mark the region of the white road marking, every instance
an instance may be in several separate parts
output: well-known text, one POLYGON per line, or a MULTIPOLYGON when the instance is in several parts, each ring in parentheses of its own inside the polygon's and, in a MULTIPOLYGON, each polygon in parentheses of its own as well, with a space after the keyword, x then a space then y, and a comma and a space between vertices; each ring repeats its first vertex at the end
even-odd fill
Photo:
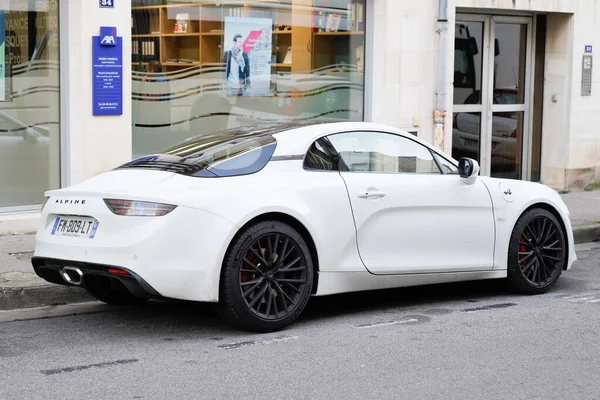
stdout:
POLYGON ((565 297, 563 298, 569 300, 574 299, 578 299, 593 298, 597 297, 599 293, 581 293, 579 294, 565 297))
POLYGON ((583 302, 594 299, 598 296, 584 296, 582 297, 573 297, 569 299, 569 300, 577 302, 583 302))
POLYGON ((215 347, 226 350, 233 349, 255 345, 261 344, 266 345, 276 343, 280 343, 299 339, 299 336, 281 336, 260 341, 253 341, 253 340, 237 342, 219 345, 215 347))
POLYGON ((285 342, 299 339, 299 337, 297 336, 291 336, 287 337, 277 337, 272 339, 268 339, 261 342, 258 343, 260 344, 265 344, 265 345, 269 344, 285 342))
POLYGON ((586 293, 582 293, 575 295, 564 297, 564 299, 570 302, 577 303, 599 303, 600 301, 600 292, 590 292, 586 293))
POLYGON ((367 329, 379 327, 386 326, 401 324, 413 322, 418 322, 418 320, 413 318, 409 319, 407 319, 394 321, 390 321, 378 323, 367 324, 363 324, 355 326, 354 327, 354 328, 359 329, 367 329))

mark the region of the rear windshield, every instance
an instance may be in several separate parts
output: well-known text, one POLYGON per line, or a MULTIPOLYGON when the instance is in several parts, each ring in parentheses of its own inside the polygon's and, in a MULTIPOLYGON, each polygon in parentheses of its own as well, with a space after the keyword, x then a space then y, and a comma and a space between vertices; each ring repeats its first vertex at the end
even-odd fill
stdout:
POLYGON ((205 177, 220 177, 244 175, 255 173, 265 167, 275 150, 276 140, 271 134, 256 132, 242 132, 238 131, 227 131, 220 134, 195 137, 168 148, 160 151, 156 154, 138 158, 119 167, 118 169, 148 169, 168 171, 190 176, 205 177))

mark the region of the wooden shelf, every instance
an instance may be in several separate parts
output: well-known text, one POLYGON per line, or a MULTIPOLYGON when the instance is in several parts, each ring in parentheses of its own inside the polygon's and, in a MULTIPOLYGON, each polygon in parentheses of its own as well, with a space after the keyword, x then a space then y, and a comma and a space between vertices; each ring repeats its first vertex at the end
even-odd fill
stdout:
MULTIPOLYGON (((155 41, 152 48, 156 50, 156 59, 169 71, 194 66, 213 66, 222 64, 223 48, 230 46, 224 38, 224 21, 222 17, 231 9, 243 9, 247 17, 253 11, 259 10, 261 14, 269 15, 273 18, 272 35, 272 54, 278 62, 271 64, 272 71, 285 73, 310 70, 312 68, 335 63, 340 60, 351 62, 355 57, 352 52, 363 40, 365 33, 360 31, 338 32, 315 32, 310 22, 319 10, 312 7, 315 0, 290 0, 292 8, 282 13, 278 8, 279 0, 264 0, 263 2, 235 1, 222 2, 214 0, 207 2, 198 2, 189 0, 176 4, 168 4, 131 7, 134 24, 132 39, 141 43, 155 41), (173 33, 176 13, 189 13, 188 31, 184 33, 173 33), (165 62, 165 60, 180 58, 198 61, 190 63, 165 62), (290 49, 294 62, 290 64, 282 63, 290 49), (291 30, 277 30, 279 26, 291 27, 291 30), (348 50, 353 54, 345 54, 348 50)), ((134 66, 140 62, 133 61, 134 66)))
POLYGON ((364 35, 364 32, 360 31, 352 31, 350 32, 314 32, 315 37, 316 36, 340 36, 359 35, 364 35))
POLYGON ((196 37, 200 36, 200 33, 198 32, 192 32, 190 33, 165 33, 160 35, 160 36, 169 37, 196 37))
MULTIPOLYGON (((188 33, 161 33, 139 34, 133 34, 132 37, 135 38, 151 37, 186 36, 222 36, 225 32, 192 32, 188 33)), ((292 31, 273 31, 273 35, 277 35, 292 34, 292 31)))
POLYGON ((200 62, 185 63, 169 62, 162 62, 164 63, 160 63, 164 66, 183 66, 181 67, 190 66, 195 66, 200 65, 200 62))
POLYGON ((153 10, 159 9, 165 7, 162 5, 156 5, 152 6, 134 6, 130 8, 133 10, 153 10))

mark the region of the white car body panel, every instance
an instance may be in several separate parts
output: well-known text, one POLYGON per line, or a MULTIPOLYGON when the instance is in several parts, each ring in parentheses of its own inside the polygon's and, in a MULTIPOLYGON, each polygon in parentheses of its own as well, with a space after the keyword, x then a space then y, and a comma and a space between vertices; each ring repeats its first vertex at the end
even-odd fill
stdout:
MULTIPOLYGON (((343 177, 336 171, 307 171, 298 157, 275 162, 276 157, 303 155, 314 140, 327 134, 349 130, 380 130, 404 135, 432 149, 429 145, 411 135, 386 126, 367 123, 337 123, 311 126, 276 134, 277 147, 271 161, 260 171, 250 175, 221 178, 198 178, 163 171, 123 170, 110 171, 68 188, 46 192, 50 199, 42 211, 43 221, 37 235, 34 256, 119 266, 137 273, 162 296, 177 299, 212 302, 219 301, 220 270, 228 247, 238 231, 252 219, 268 213, 283 213, 301 223, 312 239, 317 256, 319 273, 315 295, 466 280, 506 277, 508 238, 519 215, 532 204, 543 202, 555 208, 563 219, 569 242, 569 268, 576 259, 568 213, 558 194, 547 187, 526 182, 479 178, 472 184, 466 183, 456 175, 418 176, 406 178, 411 193, 402 207, 418 210, 417 215, 402 211, 398 217, 408 218, 406 224, 383 223, 382 230, 384 241, 377 243, 375 238, 366 238, 376 252, 394 244, 384 237, 406 238, 407 242, 395 250, 412 251, 397 269, 369 271, 361 260, 351 202, 356 187, 348 194, 343 177), (101 221, 95 239, 51 236, 50 232, 55 216, 61 214, 89 215, 101 221), (109 198, 159 202, 178 205, 172 213, 160 217, 115 216, 104 203, 103 198, 109 198), (507 182, 514 194, 507 203, 499 188, 500 182, 507 182), (436 185, 444 188, 444 194, 433 197, 436 185), (65 204, 64 200, 85 200, 85 204, 65 204), (477 205, 475 214, 467 213, 464 207, 477 205), (430 238, 429 247, 418 243, 425 238, 430 238), (419 265, 418 252, 428 259, 419 265), (374 271, 393 275, 374 275, 374 271)), ((388 263, 392 256, 389 252, 382 259, 388 263)), ((400 187, 395 196, 403 194, 400 187)))
POLYGON ((493 269, 494 223, 491 199, 485 186, 481 181, 471 185, 463 184, 458 175, 384 174, 341 172, 349 191, 358 233, 358 244, 361 257, 368 270, 373 274, 429 273, 443 270, 447 272, 464 272, 476 270, 489 270, 493 269), (381 191, 385 195, 381 197, 361 198, 358 193, 381 191), (420 229, 409 229, 418 225, 420 229))
POLYGON ((496 224, 496 248, 494 257, 495 261, 494 270, 506 270, 508 255, 508 244, 513 229, 518 219, 522 213, 532 206, 542 204, 547 205, 559 213, 561 222, 565 225, 565 230, 569 247, 568 254, 567 270, 571 268, 577 258, 574 246, 574 239, 568 209, 556 191, 544 185, 525 181, 509 180, 486 177, 479 177, 488 187, 493 201, 496 224), (507 196, 502 194, 509 189, 511 194, 507 196))

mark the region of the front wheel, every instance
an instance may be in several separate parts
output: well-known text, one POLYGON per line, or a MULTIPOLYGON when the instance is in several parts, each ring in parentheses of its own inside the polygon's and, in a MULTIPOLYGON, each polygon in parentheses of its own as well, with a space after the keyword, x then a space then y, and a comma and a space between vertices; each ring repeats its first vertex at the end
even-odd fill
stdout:
POLYGON ((278 330, 293 322, 303 311, 309 299, 313 281, 313 266, 310 251, 305 241, 299 233, 290 226, 280 221, 264 221, 248 227, 235 238, 226 255, 221 275, 220 300, 217 306, 217 311, 223 319, 243 329, 258 332, 270 332, 278 330))
POLYGON ((517 222, 511 236, 508 254, 508 281, 511 289, 521 293, 530 294, 538 294, 546 292, 555 284, 562 272, 567 262, 567 244, 565 234, 559 222, 555 216, 545 209, 535 208, 524 213, 517 222))

